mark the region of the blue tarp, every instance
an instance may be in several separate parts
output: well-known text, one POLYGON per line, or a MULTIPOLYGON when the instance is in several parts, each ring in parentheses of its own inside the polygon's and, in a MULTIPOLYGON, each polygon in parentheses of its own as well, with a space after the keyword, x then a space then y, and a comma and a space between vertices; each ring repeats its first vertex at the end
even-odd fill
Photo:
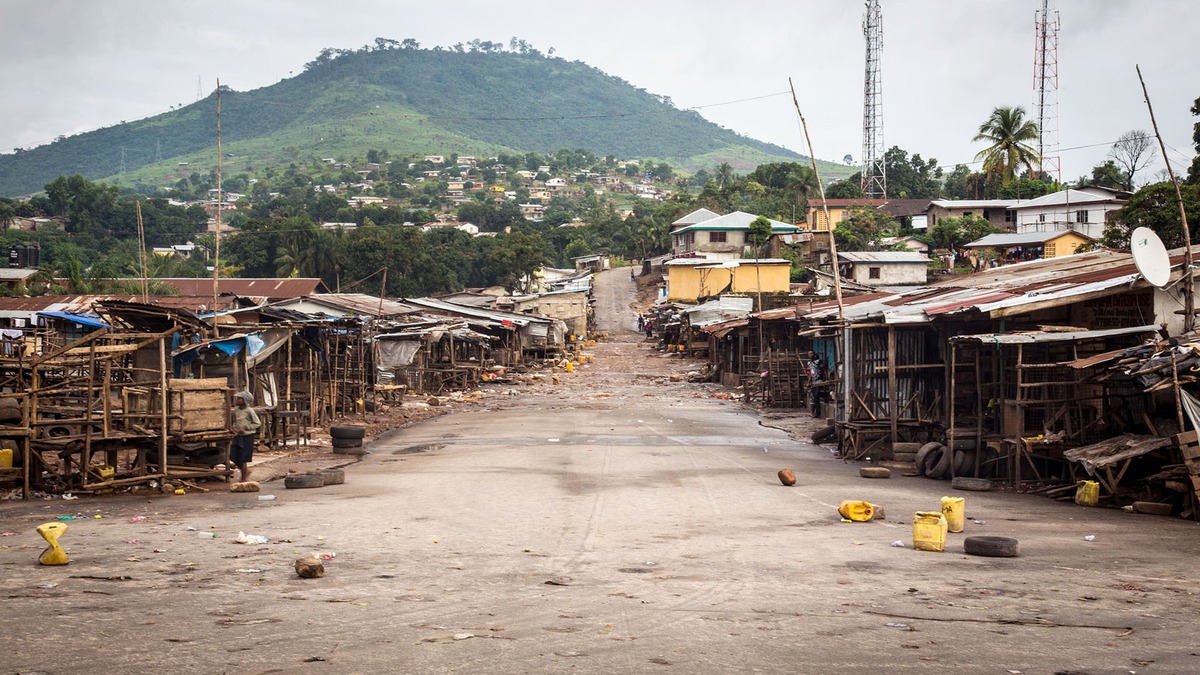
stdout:
POLYGON ((98 315, 57 311, 40 311, 37 316, 69 321, 85 326, 96 328, 106 328, 110 326, 101 319, 98 315))

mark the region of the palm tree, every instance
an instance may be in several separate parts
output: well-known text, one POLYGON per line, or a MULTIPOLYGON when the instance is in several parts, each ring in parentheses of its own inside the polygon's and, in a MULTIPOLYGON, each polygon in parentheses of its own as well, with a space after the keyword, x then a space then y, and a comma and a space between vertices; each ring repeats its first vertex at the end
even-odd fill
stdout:
POLYGON ((1036 122, 1026 120, 1024 108, 1018 107, 999 107, 994 110, 988 120, 980 126, 979 133, 971 140, 976 141, 986 141, 992 145, 977 153, 976 160, 983 159, 983 172, 989 176, 998 176, 1003 184, 1009 184, 1016 176, 1017 167, 1024 165, 1032 176, 1034 172, 1034 164, 1040 162, 1039 152, 1029 142, 1037 140, 1041 134, 1036 122))
POLYGON ((717 182, 718 188, 723 189, 728 186, 736 179, 736 175, 732 166, 723 161, 715 170, 713 175, 717 182))

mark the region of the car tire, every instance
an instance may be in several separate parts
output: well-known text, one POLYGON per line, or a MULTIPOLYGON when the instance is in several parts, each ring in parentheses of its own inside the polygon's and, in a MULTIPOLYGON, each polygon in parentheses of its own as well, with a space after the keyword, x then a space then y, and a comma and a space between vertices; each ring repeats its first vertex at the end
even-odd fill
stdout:
POLYGON ((820 443, 833 438, 836 433, 836 429, 833 425, 829 425, 813 433, 811 438, 813 443, 820 443))
POLYGON ((997 536, 969 536, 964 539, 964 551, 970 555, 990 557, 1019 557, 1019 543, 1017 539, 997 536))
POLYGON ((351 439, 362 440, 365 436, 365 427, 348 425, 330 426, 330 434, 333 439, 351 439))
POLYGON ((975 451, 956 450, 954 454, 953 467, 953 476, 967 476, 974 473, 975 455, 975 451))
POLYGON ((922 446, 918 451, 914 459, 917 471, 924 474, 928 466, 929 459, 935 450, 944 449, 943 444, 936 442, 931 442, 922 446))
POLYGON ((345 484, 345 474, 343 470, 338 468, 330 468, 328 469, 322 469, 317 472, 323 477, 323 485, 325 486, 345 484))
POLYGON ((362 439, 352 439, 346 438, 334 437, 331 439, 332 447, 337 448, 354 448, 362 446, 362 439))
POLYGON ((333 454, 357 456, 361 456, 368 453, 367 449, 361 445, 350 447, 335 447, 331 450, 333 454))
POLYGON ((953 489, 965 491, 978 491, 976 492, 989 491, 992 489, 992 481, 982 478, 973 478, 962 476, 957 476, 952 479, 951 485, 953 489))
POLYGON ((939 479, 946 476, 949 473, 952 459, 952 451, 941 445, 941 448, 936 450, 927 458, 925 474, 927 478, 939 479))
POLYGON ((880 466, 866 466, 860 468, 859 473, 860 477, 874 479, 881 479, 890 478, 892 472, 888 468, 880 466))
POLYGON ((294 474, 286 476, 284 480, 284 488, 293 489, 318 488, 324 486, 324 479, 322 475, 318 473, 306 473, 302 474, 294 474))

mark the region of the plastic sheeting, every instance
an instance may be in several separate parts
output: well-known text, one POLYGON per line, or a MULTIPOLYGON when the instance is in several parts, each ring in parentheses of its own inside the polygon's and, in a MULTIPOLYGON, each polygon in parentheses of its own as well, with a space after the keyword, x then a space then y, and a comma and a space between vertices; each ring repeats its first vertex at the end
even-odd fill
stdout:
POLYGON ((393 368, 411 365, 414 357, 424 344, 420 340, 415 339, 397 340, 388 339, 388 340, 381 339, 376 342, 378 357, 377 366, 393 368))

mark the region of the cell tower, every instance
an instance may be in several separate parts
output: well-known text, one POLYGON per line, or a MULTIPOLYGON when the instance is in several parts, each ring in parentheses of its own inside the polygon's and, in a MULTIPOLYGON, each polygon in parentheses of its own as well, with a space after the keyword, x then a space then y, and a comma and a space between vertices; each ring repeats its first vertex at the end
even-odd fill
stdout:
POLYGON ((866 57, 864 87, 863 146, 861 181, 862 190, 866 197, 874 199, 886 198, 886 174, 884 160, 884 142, 882 108, 881 65, 882 39, 882 16, 879 0, 866 0, 866 10, 863 23, 866 46, 866 57))
POLYGON ((1039 159, 1038 174, 1048 174, 1061 182, 1059 148, 1058 91, 1058 34, 1060 26, 1058 11, 1050 9, 1048 0, 1041 0, 1041 9, 1035 12, 1034 96, 1034 106, 1039 130, 1038 149, 1039 159))
POLYGON ((196 102, 200 101, 203 97, 202 88, 202 77, 198 75, 197 81, 196 102))

